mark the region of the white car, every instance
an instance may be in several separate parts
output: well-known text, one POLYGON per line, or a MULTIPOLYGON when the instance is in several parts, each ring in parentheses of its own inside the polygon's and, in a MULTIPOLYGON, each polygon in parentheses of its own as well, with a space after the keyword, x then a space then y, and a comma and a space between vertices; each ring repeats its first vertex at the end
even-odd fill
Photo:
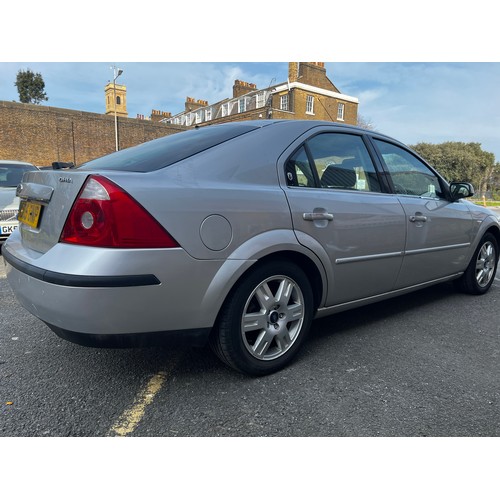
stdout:
POLYGON ((0 245, 7 239, 14 230, 18 228, 18 222, 17 218, 19 206, 19 199, 16 195, 16 189, 22 178, 25 172, 29 171, 38 170, 35 166, 29 163, 9 160, 0 160, 0 245))

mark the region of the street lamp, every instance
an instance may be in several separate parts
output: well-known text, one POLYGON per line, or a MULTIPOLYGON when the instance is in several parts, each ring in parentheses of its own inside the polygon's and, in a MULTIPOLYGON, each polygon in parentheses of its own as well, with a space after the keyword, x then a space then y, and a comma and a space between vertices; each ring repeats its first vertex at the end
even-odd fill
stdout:
POLYGON ((119 149, 118 140, 117 114, 116 109, 116 81, 119 76, 123 73, 123 70, 116 67, 117 66, 112 66, 111 69, 113 69, 114 74, 113 83, 113 87, 114 109, 114 113, 115 135, 115 143, 116 151, 120 150, 119 149))

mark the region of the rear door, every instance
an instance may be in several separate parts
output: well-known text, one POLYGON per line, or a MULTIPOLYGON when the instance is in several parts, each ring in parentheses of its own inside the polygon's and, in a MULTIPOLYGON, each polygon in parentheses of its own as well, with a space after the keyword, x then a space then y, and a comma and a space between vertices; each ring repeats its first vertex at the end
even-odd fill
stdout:
POLYGON ((473 224, 472 217, 465 203, 459 202, 450 203, 445 197, 442 179, 424 163, 409 151, 396 144, 379 139, 373 139, 388 172, 396 194, 405 212, 407 231, 407 240, 402 270, 396 286, 399 288, 433 280, 463 271, 467 265, 466 258, 472 237, 473 224))
POLYGON ((340 132, 322 132, 311 137, 293 151, 284 165, 287 186, 285 190, 291 211, 294 229, 299 242, 310 248, 320 248, 327 257, 327 271, 333 284, 328 291, 326 307, 390 291, 394 287, 402 262, 405 243, 406 222, 402 206, 394 195, 383 192, 382 181, 377 172, 362 135, 340 132))

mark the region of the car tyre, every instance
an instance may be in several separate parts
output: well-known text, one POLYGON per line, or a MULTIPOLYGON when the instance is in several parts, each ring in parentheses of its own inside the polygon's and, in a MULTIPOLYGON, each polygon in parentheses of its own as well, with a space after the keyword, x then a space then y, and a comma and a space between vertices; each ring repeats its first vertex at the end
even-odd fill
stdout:
POLYGON ((498 243, 495 237, 490 233, 486 233, 481 240, 464 274, 455 283, 458 290, 465 293, 479 295, 486 293, 491 286, 494 280, 497 268, 499 256, 499 252, 498 243))
POLYGON ((298 351, 308 333, 313 317, 314 300, 310 282, 300 267, 289 261, 272 261, 259 265, 250 271, 235 287, 226 301, 219 315, 218 320, 211 338, 211 347, 220 359, 229 366, 243 373, 258 376, 270 374, 279 370, 288 364, 298 351))

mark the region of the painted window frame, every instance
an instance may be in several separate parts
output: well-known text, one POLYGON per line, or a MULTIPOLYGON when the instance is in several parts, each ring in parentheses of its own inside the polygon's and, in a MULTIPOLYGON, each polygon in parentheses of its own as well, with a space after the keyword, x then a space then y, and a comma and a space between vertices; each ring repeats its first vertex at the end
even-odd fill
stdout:
POLYGON ((287 111, 289 110, 289 96, 288 94, 284 94, 280 96, 280 110, 287 111))
POLYGON ((314 96, 311 95, 307 95, 306 98, 306 114, 309 114, 314 115, 314 96))
POLYGON ((337 112, 337 120, 340 121, 344 121, 345 119, 345 104, 340 102, 338 103, 337 112))
POLYGON ((238 113, 241 113, 246 112, 247 108, 246 104, 246 100, 245 98, 241 98, 239 99, 238 100, 238 113))
POLYGON ((266 98, 265 100, 265 95, 263 92, 256 94, 256 108, 261 108, 265 106, 266 98))

